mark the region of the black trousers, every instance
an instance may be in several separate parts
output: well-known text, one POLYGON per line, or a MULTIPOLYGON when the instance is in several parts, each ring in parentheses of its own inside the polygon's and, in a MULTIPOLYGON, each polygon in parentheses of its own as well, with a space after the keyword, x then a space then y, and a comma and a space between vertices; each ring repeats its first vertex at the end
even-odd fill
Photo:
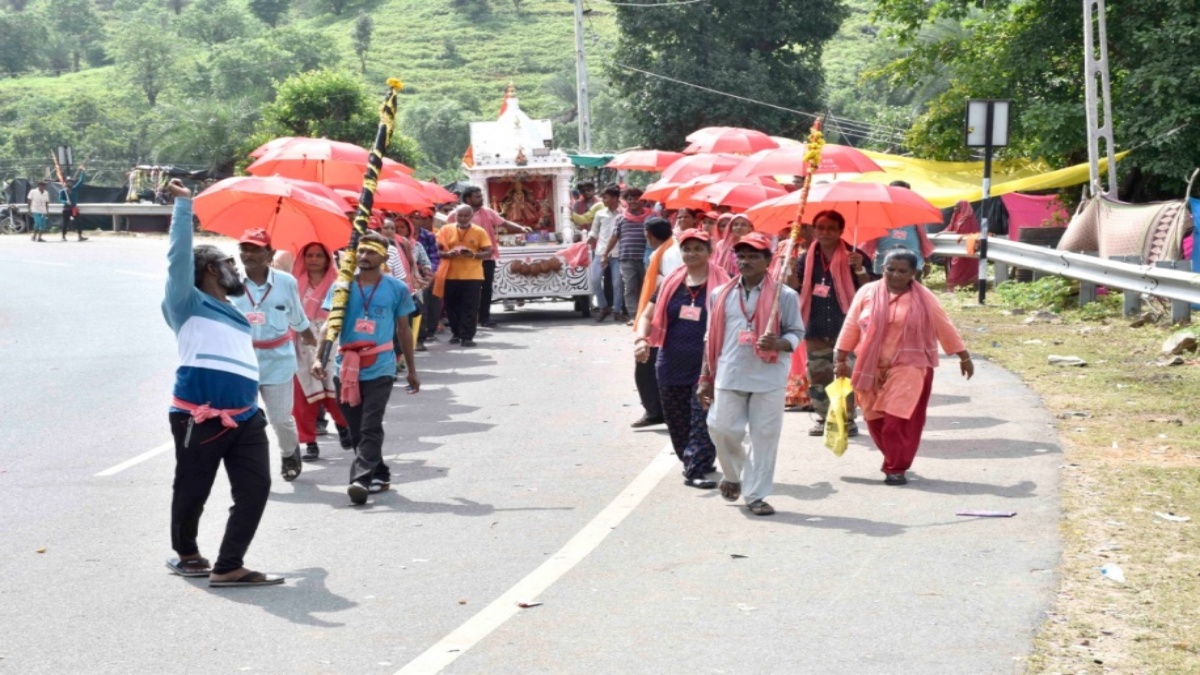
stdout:
POLYGON ((491 319, 490 311, 492 303, 493 288, 496 266, 497 264, 495 260, 483 260, 484 278, 482 285, 478 313, 479 324, 488 323, 491 319))
POLYGON ((442 311, 442 299, 434 295, 431 287, 422 291, 424 306, 420 334, 418 338, 420 342, 435 334, 438 322, 440 320, 442 311))
POLYGON ((244 566, 243 559, 257 530, 269 496, 271 479, 265 414, 261 410, 232 430, 224 427, 218 417, 199 424, 191 424, 191 415, 184 413, 169 413, 169 422, 174 439, 176 461, 171 512, 171 529, 172 547, 181 557, 199 553, 197 536, 200 519, 219 467, 223 462, 230 485, 233 501, 217 560, 212 569, 214 573, 224 574, 244 566))
POLYGON ((662 419, 663 413, 655 366, 659 348, 651 348, 647 363, 635 363, 635 381, 646 417, 656 419, 662 419))
POLYGON ((476 334, 479 309, 479 304, 481 300, 481 288, 487 282, 475 280, 446 280, 445 285, 445 294, 443 298, 450 327, 453 336, 465 340, 473 340, 476 334))
POLYGON ((71 216, 71 207, 64 207, 62 215, 62 238, 66 239, 67 234, 73 225, 78 235, 82 237, 82 222, 79 217, 71 216))
MULTIPOLYGON (((339 401, 339 406, 346 419, 355 451, 355 457, 350 470, 350 483, 358 482, 368 486, 374 478, 390 484, 390 467, 383 461, 382 448, 384 439, 383 420, 391 394, 395 377, 386 376, 359 382, 361 401, 359 405, 353 407, 339 401)), ((337 391, 341 389, 340 378, 335 378, 337 391)))

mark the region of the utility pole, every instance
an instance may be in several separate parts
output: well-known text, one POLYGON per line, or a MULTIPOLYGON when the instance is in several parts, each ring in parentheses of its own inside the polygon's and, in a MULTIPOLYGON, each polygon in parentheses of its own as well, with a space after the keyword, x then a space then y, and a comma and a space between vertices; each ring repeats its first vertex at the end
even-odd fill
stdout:
POLYGON ((1100 155, 1099 140, 1104 140, 1104 150, 1108 164, 1107 168, 1109 187, 1107 195, 1114 199, 1118 198, 1118 184, 1112 128, 1109 69, 1107 48, 1105 0, 1083 0, 1083 24, 1084 32, 1086 116, 1088 128, 1088 148, 1090 171, 1089 191, 1094 195, 1098 191, 1102 191, 1099 168, 1100 155))
POLYGON ((579 151, 583 153, 591 153, 591 132, 590 109, 588 90, 589 82, 584 48, 583 25, 583 0, 573 0, 574 4, 575 32, 575 51, 577 82, 578 135, 579 151))

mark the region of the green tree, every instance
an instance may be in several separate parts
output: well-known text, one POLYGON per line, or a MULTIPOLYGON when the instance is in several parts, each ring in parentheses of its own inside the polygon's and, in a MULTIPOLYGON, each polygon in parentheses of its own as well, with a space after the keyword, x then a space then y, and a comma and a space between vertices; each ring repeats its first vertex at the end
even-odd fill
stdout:
POLYGON ((470 121, 478 119, 478 112, 468 109, 455 99, 441 98, 437 99, 424 99, 404 107, 402 118, 405 131, 418 140, 420 149, 425 158, 440 172, 456 168, 461 161, 462 155, 470 141, 469 134, 470 121))
MULTIPOLYGON (((379 122, 378 109, 379 103, 366 93, 361 83, 351 75, 335 70, 317 70, 292 76, 279 85, 275 101, 263 108, 260 137, 270 138, 287 135, 329 138, 369 147, 373 144, 379 122)), ((420 153, 415 141, 395 132, 387 155, 414 168, 420 163, 420 153)))
POLYGON ((0 35, 4 36, 0 41, 0 70, 12 77, 16 77, 20 74, 41 65, 42 48, 48 37, 48 31, 44 19, 35 13, 20 13, 0 11, 0 35))
POLYGON ((114 24, 109 40, 109 46, 114 54, 119 73, 131 84, 141 90, 150 106, 156 105, 158 97, 172 76, 172 68, 177 52, 177 38, 170 32, 168 16, 162 10, 151 5, 147 5, 130 16, 129 20, 114 24))
POLYGON ((176 105, 162 105, 153 128, 155 160, 176 163, 201 164, 206 168, 225 175, 232 175, 236 163, 244 154, 241 146, 245 137, 252 133, 259 116, 257 105, 248 99, 226 100, 208 98, 197 100, 188 100, 176 105))
POLYGON ((641 7, 615 7, 620 37, 609 68, 610 79, 628 105, 641 142, 654 147, 677 148, 685 144, 684 137, 695 128, 712 125, 748 126, 780 134, 800 133, 808 128, 809 120, 794 114, 732 98, 715 95, 657 77, 662 76, 789 108, 810 111, 821 110, 822 69, 820 64, 823 44, 834 35, 845 13, 841 0, 711 0, 667 9, 648 10, 641 7))
POLYGON ((244 39, 256 31, 256 19, 244 8, 227 0, 196 0, 185 9, 177 21, 177 30, 179 35, 184 38, 198 41, 210 47, 218 44, 244 39))
POLYGON ((362 74, 366 74, 366 58, 371 45, 372 35, 374 26, 371 18, 369 14, 363 12, 358 15, 351 33, 353 41, 353 48, 360 61, 362 74))
POLYGON ((91 0, 49 0, 45 6, 46 18, 51 29, 62 41, 62 47, 69 58, 72 71, 79 71, 81 60, 92 44, 103 38, 101 17, 94 11, 91 0))
POLYGON ((290 5, 290 0, 249 0, 248 6, 251 13, 272 28, 276 27, 280 17, 286 14, 290 5))
MULTIPOLYGON (((967 0, 936 0, 927 4, 904 0, 881 0, 876 14, 907 53, 876 73, 897 86, 922 86, 939 77, 950 85, 922 108, 909 135, 909 147, 919 154, 942 158, 964 157, 961 132, 964 98, 1011 98, 1014 104, 1007 155, 1044 158, 1056 164, 1085 161, 1086 149, 1081 6, 1066 0, 999 1, 980 6, 967 0), (930 33, 930 27, 947 20, 961 22, 962 30, 930 33)), ((1119 147, 1135 149, 1119 170, 1125 176, 1122 197, 1178 196, 1195 161, 1195 148, 1200 146, 1200 128, 1192 122, 1200 116, 1200 72, 1188 50, 1168 48, 1164 45, 1196 44, 1200 36, 1200 14, 1185 0, 1148 0, 1109 7, 1108 32, 1115 142, 1119 147)))

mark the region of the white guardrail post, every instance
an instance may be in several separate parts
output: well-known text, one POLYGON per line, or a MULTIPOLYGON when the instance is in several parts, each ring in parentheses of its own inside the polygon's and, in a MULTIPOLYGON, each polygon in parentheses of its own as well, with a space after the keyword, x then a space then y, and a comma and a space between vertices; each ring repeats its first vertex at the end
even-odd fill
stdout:
MULTIPOLYGON (((1200 304, 1200 275, 1183 269, 1172 269, 1133 262, 1120 262, 1101 259, 1092 255, 1061 251, 992 237, 989 242, 988 258, 993 262, 1055 275, 1129 292, 1135 295, 1146 294, 1191 304, 1200 304)), ((967 257, 959 235, 951 233, 939 233, 930 236, 936 246, 933 254, 952 257, 967 257)))

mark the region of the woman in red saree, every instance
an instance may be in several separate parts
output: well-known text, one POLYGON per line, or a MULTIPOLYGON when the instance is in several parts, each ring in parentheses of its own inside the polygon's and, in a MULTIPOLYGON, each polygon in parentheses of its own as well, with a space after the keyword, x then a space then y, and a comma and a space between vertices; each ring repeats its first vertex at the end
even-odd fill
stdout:
POLYGON ((916 280, 917 260, 913 252, 897 248, 885 257, 883 280, 865 284, 854 297, 835 347, 835 372, 837 377, 850 377, 858 404, 861 408, 872 438, 884 456, 882 468, 887 485, 907 484, 905 473, 911 466, 917 452, 925 423, 934 369, 938 364, 938 344, 945 353, 960 356, 960 372, 970 380, 975 370, 970 354, 935 295, 916 280), (847 358, 852 351, 857 357, 852 373, 847 358))

